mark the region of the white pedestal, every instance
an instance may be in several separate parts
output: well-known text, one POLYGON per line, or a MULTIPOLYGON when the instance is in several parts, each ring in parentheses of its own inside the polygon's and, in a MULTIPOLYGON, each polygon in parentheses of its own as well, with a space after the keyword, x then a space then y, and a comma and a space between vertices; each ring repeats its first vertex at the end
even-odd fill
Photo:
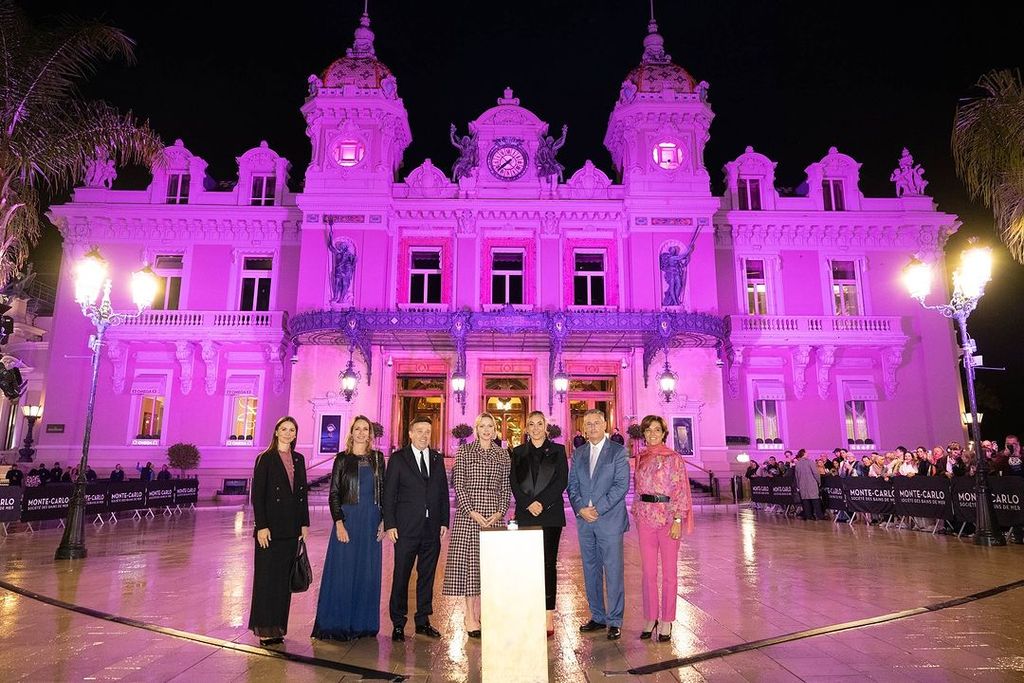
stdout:
POLYGON ((539 528, 525 528, 514 531, 503 529, 483 529, 480 535, 481 623, 482 637, 482 681, 498 683, 535 683, 548 681, 543 544, 543 531, 539 528))

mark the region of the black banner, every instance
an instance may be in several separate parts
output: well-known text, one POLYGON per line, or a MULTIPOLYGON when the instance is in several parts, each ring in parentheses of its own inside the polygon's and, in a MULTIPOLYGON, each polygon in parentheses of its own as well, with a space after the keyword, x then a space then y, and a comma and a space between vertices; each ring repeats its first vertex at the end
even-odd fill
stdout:
POLYGON ((1016 476, 999 476, 988 478, 997 522, 1002 527, 1019 527, 1024 526, 1024 508, 1022 508, 1022 499, 1024 499, 1024 478, 1016 476))
POLYGON ((26 488, 23 495, 22 504, 22 521, 26 522, 56 519, 62 519, 66 517, 70 498, 74 485, 70 483, 57 483, 36 487, 26 488))
POLYGON ((848 512, 855 512, 885 515, 894 514, 895 510, 895 496, 893 483, 880 478, 860 477, 851 477, 843 479, 844 496, 848 512))
POLYGON ((18 486, 4 486, 0 488, 0 523, 14 522, 19 521, 21 514, 21 506, 23 491, 22 487, 18 486))
POLYGON ((787 506, 801 503, 800 502, 799 494, 796 488, 794 475, 791 474, 786 476, 771 478, 771 503, 778 505, 787 506))
POLYGON ((198 502, 198 479, 174 480, 174 505, 183 505, 194 504, 198 502))
POLYGON ((156 482, 130 481, 109 484, 109 497, 107 511, 116 512, 141 509, 146 507, 146 499, 147 485, 156 482))
POLYGON ((951 515, 951 494, 950 479, 940 476, 915 476, 913 477, 896 477, 892 479, 895 487, 895 514, 899 516, 910 516, 933 519, 948 519, 951 515))
POLYGON ((159 509, 168 506, 174 505, 174 485, 173 481, 152 481, 148 483, 145 507, 159 509))
POLYGON ((108 494, 109 484, 106 482, 92 482, 86 484, 86 514, 98 514, 107 512, 108 508, 108 494))
POLYGON ((768 477, 756 476, 750 478, 751 490, 751 500, 756 503, 767 504, 771 504, 771 488, 772 478, 768 477))
POLYGON ((821 482, 819 488, 823 505, 823 509, 828 510, 843 511, 847 511, 843 486, 844 479, 834 475, 821 476, 821 482))

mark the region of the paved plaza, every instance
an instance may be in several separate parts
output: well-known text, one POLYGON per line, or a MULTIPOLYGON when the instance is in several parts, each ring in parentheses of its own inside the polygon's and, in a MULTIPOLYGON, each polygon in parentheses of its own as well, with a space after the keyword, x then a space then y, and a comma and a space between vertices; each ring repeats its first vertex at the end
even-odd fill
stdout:
MULTIPOLYGON (((696 529, 682 544, 678 617, 670 644, 641 640, 639 555, 635 530, 625 537, 627 602, 623 638, 617 642, 576 630, 588 616, 574 528, 562 536, 556 637, 549 642, 550 678, 555 681, 1006 681, 1024 680, 1024 589, 1016 588, 964 604, 870 626, 818 635, 677 667, 671 660, 771 637, 933 605, 1024 578, 1024 547, 978 548, 966 539, 903 530, 800 521, 746 508, 708 507, 698 509, 696 529), (626 671, 669 661, 661 670, 638 677, 626 671)), ((294 597, 288 636, 280 650, 314 659, 298 662, 232 649, 229 644, 258 645, 247 629, 253 547, 251 510, 209 507, 172 516, 87 528, 89 558, 76 564, 51 560, 60 535, 53 527, 0 539, 4 582, 40 596, 177 631, 164 633, 76 612, 7 590, 0 590, 0 667, 5 681, 125 680, 130 681, 359 681, 359 671, 331 669, 329 662, 404 675, 413 681, 480 681, 480 643, 466 638, 456 601, 441 596, 439 576, 432 622, 444 635, 439 642, 411 636, 404 644, 392 644, 385 603, 380 637, 348 643, 324 643, 309 640, 330 519, 323 506, 314 511, 310 552, 316 577, 311 591, 294 597), (210 638, 206 643, 188 639, 187 633, 210 638)), ((385 542, 383 595, 389 594, 391 547, 385 542)))

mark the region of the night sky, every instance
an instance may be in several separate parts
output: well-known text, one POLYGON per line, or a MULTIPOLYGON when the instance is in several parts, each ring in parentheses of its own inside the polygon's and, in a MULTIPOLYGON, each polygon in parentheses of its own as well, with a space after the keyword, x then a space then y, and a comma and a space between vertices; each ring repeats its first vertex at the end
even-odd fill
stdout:
MULTIPOLYGON (((965 224, 946 250, 955 259, 970 234, 997 245, 990 212, 969 198, 953 172, 949 140, 955 105, 986 70, 1022 66, 1020 30, 1024 24, 1024 3, 849 2, 658 1, 655 13, 669 53, 697 79, 710 82, 709 99, 716 114, 705 158, 716 193, 722 193, 722 166, 750 145, 778 162, 777 185, 792 188, 804 180, 804 168, 835 146, 862 162, 861 189, 868 196, 895 196, 889 177, 904 145, 925 168, 928 190, 943 210, 958 214, 965 224)), ((403 176, 428 158, 447 171, 457 155, 447 139, 449 122, 463 129, 511 85, 522 102, 555 130, 568 123, 568 142, 559 157, 569 175, 588 159, 613 176, 610 157, 601 141, 623 77, 640 59, 649 10, 646 0, 517 0, 513 2, 394 0, 370 0, 377 55, 394 73, 409 116, 414 141, 406 152, 403 176)), ((35 0, 23 4, 36 20, 63 13, 106 20, 137 40, 136 65, 106 65, 83 90, 148 120, 169 144, 177 137, 209 163, 209 172, 219 182, 236 179, 236 156, 263 140, 292 162, 292 190, 297 190, 310 153, 300 112, 309 73, 320 72, 350 45, 363 0, 295 1, 281 4, 197 2, 59 2, 35 0)), ((994 280, 970 324, 987 365, 1009 368, 980 376, 984 436, 1001 440, 1006 431, 1024 432, 1020 319, 1024 297, 1024 269, 999 248, 994 280)), ((37 270, 55 274, 59 240, 52 228, 35 253, 37 270)), ((144 187, 149 180, 144 173, 123 171, 115 187, 144 187)))

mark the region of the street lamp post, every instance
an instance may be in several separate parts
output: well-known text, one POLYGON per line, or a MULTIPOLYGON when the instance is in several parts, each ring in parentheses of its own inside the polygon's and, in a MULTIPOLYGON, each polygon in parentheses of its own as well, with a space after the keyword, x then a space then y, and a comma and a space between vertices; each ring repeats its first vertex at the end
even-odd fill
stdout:
POLYGON ((108 264, 102 257, 97 248, 93 247, 75 267, 75 298, 85 316, 96 327, 96 334, 89 340, 92 353, 91 380, 83 439, 82 454, 74 487, 69 503, 67 521, 62 539, 55 553, 55 560, 69 560, 85 558, 87 554, 84 539, 86 473, 88 469, 88 457, 95 403, 100 355, 104 335, 109 327, 119 325, 140 315, 144 309, 150 306, 157 291, 157 282, 154 274, 148 265, 132 274, 131 289, 133 301, 137 308, 137 314, 114 312, 110 301, 111 281, 108 275, 108 264))
POLYGON ((931 288, 933 274, 929 265, 914 257, 904 270, 904 282, 911 296, 927 309, 936 311, 945 317, 955 321, 960 335, 962 358, 965 373, 970 415, 969 425, 975 451, 976 465, 975 493, 976 497, 976 528, 974 539, 975 545, 1000 546, 1007 544, 1005 538, 994 529, 995 514, 988 479, 988 464, 980 445, 980 417, 977 407, 975 388, 975 367, 980 364, 980 357, 976 359, 977 345, 967 332, 967 321, 983 295, 985 286, 991 279, 992 259, 991 248, 978 246, 972 240, 970 245, 961 255, 961 266, 953 273, 954 291, 950 304, 928 305, 925 300, 931 288))
POLYGON ((34 424, 42 416, 42 406, 33 404, 23 406, 22 411, 28 422, 28 429, 23 443, 23 447, 19 450, 19 462, 31 462, 36 450, 32 448, 34 442, 33 437, 34 424))

